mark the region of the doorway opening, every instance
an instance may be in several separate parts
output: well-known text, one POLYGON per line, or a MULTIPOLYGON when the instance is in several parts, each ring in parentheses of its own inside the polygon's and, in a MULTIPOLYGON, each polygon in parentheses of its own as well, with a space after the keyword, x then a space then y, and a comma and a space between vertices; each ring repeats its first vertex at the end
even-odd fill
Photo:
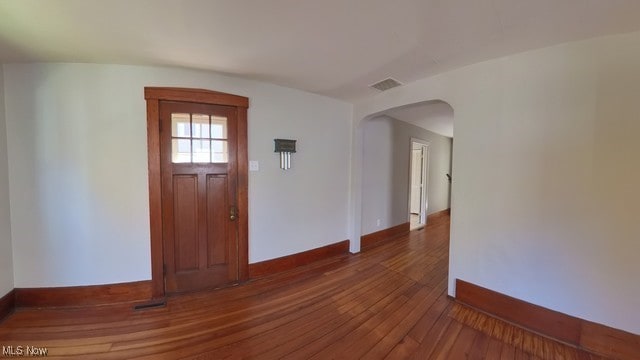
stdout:
POLYGON ((411 143, 410 174, 410 179, 411 183, 409 189, 409 210, 410 230, 415 230, 423 228, 426 224, 427 220, 428 198, 428 184, 429 158, 428 143, 417 139, 412 138, 411 143))
MULTIPOLYGON (((454 109, 447 101, 436 99, 405 103, 400 102, 387 108, 380 108, 375 111, 368 110, 360 114, 353 133, 351 215, 350 237, 357 240, 351 242, 350 251, 355 253, 368 248, 371 243, 379 244, 400 239, 424 239, 430 228, 442 225, 448 228, 452 204, 453 147, 454 109), (422 143, 427 146, 422 166, 423 178, 421 190, 411 203, 413 142, 422 143), (411 232, 411 212, 418 215, 413 217, 416 231, 411 232)), ((454 288, 453 280, 449 278, 449 289, 451 296, 454 288)))

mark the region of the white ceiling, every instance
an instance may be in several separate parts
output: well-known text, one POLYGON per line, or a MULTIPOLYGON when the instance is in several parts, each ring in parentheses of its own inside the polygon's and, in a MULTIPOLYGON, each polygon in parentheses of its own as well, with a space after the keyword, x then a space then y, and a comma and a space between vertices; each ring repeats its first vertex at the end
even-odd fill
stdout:
POLYGON ((212 70, 275 83, 351 101, 377 93, 367 86, 389 76, 405 83, 460 66, 533 48, 602 35, 640 30, 640 0, 298 0, 35 0, 0 0, 0 62, 20 62, 43 61, 168 65, 212 70))
POLYGON ((384 115, 418 126, 444 136, 453 138, 454 111, 449 104, 441 101, 430 101, 387 110, 384 115))

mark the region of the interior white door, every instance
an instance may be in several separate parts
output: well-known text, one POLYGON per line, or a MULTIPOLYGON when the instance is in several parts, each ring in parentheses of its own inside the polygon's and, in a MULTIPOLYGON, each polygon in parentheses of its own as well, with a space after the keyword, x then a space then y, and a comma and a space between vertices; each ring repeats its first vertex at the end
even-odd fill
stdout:
POLYGON ((412 149, 412 158, 411 165, 412 163, 411 176, 411 188, 410 211, 412 214, 416 214, 421 215, 421 203, 423 187, 422 176, 422 149, 412 149))
POLYGON ((428 163, 429 159, 428 152, 428 146, 423 144, 420 149, 421 156, 420 167, 420 217, 419 224, 426 224, 427 211, 428 207, 428 163))

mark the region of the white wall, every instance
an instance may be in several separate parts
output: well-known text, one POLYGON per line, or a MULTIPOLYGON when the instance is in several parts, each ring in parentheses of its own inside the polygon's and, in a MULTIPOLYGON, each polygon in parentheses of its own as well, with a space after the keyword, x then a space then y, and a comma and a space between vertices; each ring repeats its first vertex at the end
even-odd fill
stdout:
MULTIPOLYGON (((640 272, 640 145, 640 32, 573 43, 532 51, 470 66, 388 91, 355 107, 355 122, 389 108, 425 100, 440 99, 450 103, 455 110, 450 278, 450 295, 457 277, 541 306, 635 333, 640 335, 640 283, 637 279, 640 272)), ((358 184, 358 136, 354 134, 354 185, 358 184)), ((358 198, 353 196, 354 208, 359 205, 358 198)))
POLYGON ((408 214, 411 137, 429 142, 429 176, 428 191, 429 203, 428 214, 449 208, 449 185, 445 174, 451 173, 451 157, 452 139, 387 116, 379 116, 368 120, 363 125, 364 147, 362 189, 362 234, 367 234, 392 227, 409 221, 408 214), (377 223, 379 218, 381 222, 378 227, 377 223))
POLYGON ((364 149, 362 189, 363 196, 362 217, 362 234, 367 234, 388 228, 406 222, 407 216, 406 212, 398 214, 393 205, 394 195, 402 199, 405 195, 401 193, 396 195, 397 181, 394 187, 395 174, 393 150, 393 120, 386 117, 377 117, 367 122, 364 127, 364 149), (381 225, 376 225, 379 218, 381 225))
POLYGON ((250 230, 249 249, 251 263, 302 251, 347 239, 348 155, 352 106, 332 99, 278 86, 197 71, 167 68, 87 64, 4 64, 8 141, 15 287, 45 287, 113 283, 150 279, 146 128, 146 108, 143 92, 144 86, 172 86, 205 88, 249 97, 249 158, 260 162, 260 172, 250 172, 249 182, 250 230), (273 151, 273 138, 292 138, 298 140, 298 152, 292 156, 292 169, 286 172, 279 169, 279 158, 273 151))
POLYGON ((3 78, 3 72, 0 67, 0 297, 11 291, 14 287, 13 269, 11 236, 10 215, 9 184, 7 156, 7 141, 5 121, 4 93, 3 78))

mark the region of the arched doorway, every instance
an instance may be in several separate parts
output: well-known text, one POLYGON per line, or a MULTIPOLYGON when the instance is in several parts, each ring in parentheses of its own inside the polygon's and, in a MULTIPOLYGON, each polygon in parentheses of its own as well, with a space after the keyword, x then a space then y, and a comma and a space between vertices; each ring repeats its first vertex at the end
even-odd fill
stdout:
MULTIPOLYGON (((360 114, 356 112, 354 119, 352 137, 351 180, 350 207, 350 252, 356 253, 361 251, 361 241, 363 234, 363 220, 370 222, 370 218, 363 218, 363 203, 365 152, 365 126, 373 120, 383 116, 400 116, 395 112, 401 112, 422 107, 438 106, 442 109, 448 109, 451 123, 455 124, 454 107, 450 102, 438 99, 426 99, 410 102, 393 104, 393 101, 388 108, 369 113, 360 114)), ((453 131, 452 134, 449 169, 447 181, 449 188, 445 196, 452 213, 455 211, 455 181, 453 181, 454 174, 455 154, 453 150, 453 131)), ((410 186, 408 161, 411 147, 409 138, 406 156, 407 161, 405 186, 410 186)), ((404 203, 407 219, 406 228, 409 229, 409 194, 408 189, 405 193, 406 198, 404 203)), ((452 277, 449 275, 449 294, 452 295, 454 286, 452 277)), ((451 275, 451 268, 449 268, 448 274, 451 275)))
POLYGON ((451 207, 449 202, 453 127, 453 110, 448 104, 441 101, 428 101, 390 109, 367 120, 361 124, 363 132, 362 200, 361 229, 361 247, 370 246, 369 234, 382 232, 383 236, 392 236, 409 231, 412 218, 416 224, 415 229, 426 223, 427 215, 447 210, 451 207))

